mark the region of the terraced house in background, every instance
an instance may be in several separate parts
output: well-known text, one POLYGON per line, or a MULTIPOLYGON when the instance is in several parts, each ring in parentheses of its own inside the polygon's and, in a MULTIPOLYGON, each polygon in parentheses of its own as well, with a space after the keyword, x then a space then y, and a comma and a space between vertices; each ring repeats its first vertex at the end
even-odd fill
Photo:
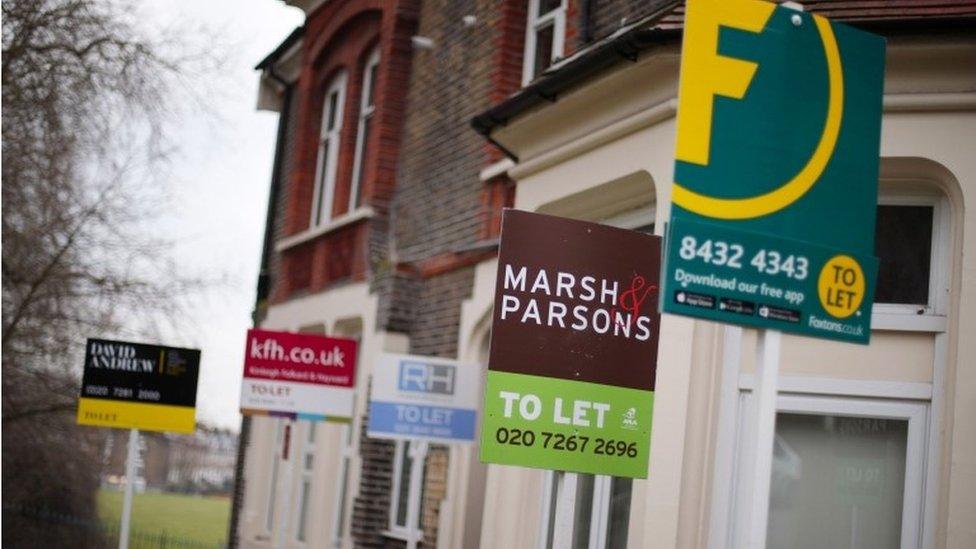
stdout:
MULTIPOLYGON (((609 0, 287 0, 306 11, 306 22, 261 62, 258 107, 281 113, 254 324, 262 328, 358 337, 360 345, 355 421, 350 425, 261 418, 244 419, 232 536, 240 547, 739 547, 746 513, 748 445, 755 331, 665 315, 662 320, 649 479, 631 480, 479 464, 476 448, 373 440, 364 435, 372 368, 380 351, 438 356, 486 366, 501 209, 506 206, 662 234, 668 218, 683 7, 681 2, 609 0)), ((882 259, 870 347, 785 337, 770 519, 770 546, 809 547, 842 546, 832 535, 858 547, 961 547, 976 537, 971 511, 976 505, 976 341, 964 335, 976 333, 976 217, 969 207, 976 198, 976 34, 976 1, 802 1, 804 9, 881 34, 888 39, 876 253, 882 259), (797 484, 830 505, 789 499, 797 484)))

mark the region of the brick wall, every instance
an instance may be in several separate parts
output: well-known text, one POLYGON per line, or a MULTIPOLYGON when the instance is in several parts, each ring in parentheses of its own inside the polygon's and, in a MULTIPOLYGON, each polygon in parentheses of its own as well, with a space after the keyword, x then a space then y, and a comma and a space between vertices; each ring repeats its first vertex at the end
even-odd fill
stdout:
POLYGON ((436 548, 438 532, 440 507, 447 494, 449 455, 448 447, 440 445, 433 445, 429 447, 426 461, 424 482, 425 486, 422 509, 421 525, 424 533, 422 547, 436 548))
POLYGON ((369 418, 364 414, 361 423, 359 450, 361 466, 359 490, 353 501, 353 507, 351 519, 351 533, 357 548, 383 548, 388 546, 388 539, 379 533, 389 528, 389 509, 392 487, 395 444, 391 441, 370 438, 366 436, 366 428, 369 418))
MULTIPOLYGON (((656 11, 666 4, 672 3, 671 0, 590 0, 589 10, 590 24, 590 32, 592 39, 597 40, 608 36, 624 25, 632 23, 656 11)), ((581 17, 585 17, 586 13, 580 13, 581 17)), ((570 0, 579 2, 580 0, 570 0)))
POLYGON ((271 229, 272 235, 271 248, 268 255, 268 272, 270 283, 270 295, 282 294, 281 284, 284 280, 281 274, 281 254, 274 252, 273 244, 285 237, 285 214, 290 196, 289 175, 295 167, 295 146, 298 115, 297 101, 293 99, 293 88, 289 87, 287 93, 289 97, 284 102, 285 111, 279 114, 283 119, 285 126, 279 136, 283 141, 281 152, 281 165, 279 179, 276 188, 276 196, 271 198, 275 202, 271 229))
POLYGON ((415 31, 419 0, 328 1, 307 17, 301 55, 301 68, 295 95, 295 125, 291 133, 294 140, 291 166, 286 174, 287 193, 282 197, 281 228, 278 238, 298 234, 309 228, 316 175, 321 119, 327 88, 337 75, 344 72, 346 79, 345 97, 341 109, 343 122, 339 137, 332 217, 340 217, 349 210, 365 64, 374 50, 381 52, 374 88, 375 108, 363 162, 362 203, 373 208, 376 215, 279 253, 279 277, 270 301, 281 302, 305 293, 321 291, 338 282, 366 280, 372 264, 381 266, 386 250, 389 205, 395 185, 405 99, 404 95, 410 72, 410 38, 415 31))

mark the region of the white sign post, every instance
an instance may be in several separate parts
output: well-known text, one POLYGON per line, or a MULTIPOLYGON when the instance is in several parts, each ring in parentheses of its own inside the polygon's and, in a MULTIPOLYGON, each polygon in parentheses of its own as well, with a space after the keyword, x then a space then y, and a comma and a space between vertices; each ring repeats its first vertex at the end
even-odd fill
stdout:
POLYGON ((124 497, 119 536, 119 549, 127 549, 128 547, 131 518, 132 505, 134 492, 134 483, 137 471, 139 433, 138 429, 132 428, 130 432, 127 451, 124 497))
POLYGON ((769 496, 770 492, 776 417, 781 334, 778 330, 760 330, 756 358, 756 384, 754 391, 756 438, 756 449, 752 465, 752 488, 749 524, 749 547, 755 549, 765 549, 768 524, 769 496))

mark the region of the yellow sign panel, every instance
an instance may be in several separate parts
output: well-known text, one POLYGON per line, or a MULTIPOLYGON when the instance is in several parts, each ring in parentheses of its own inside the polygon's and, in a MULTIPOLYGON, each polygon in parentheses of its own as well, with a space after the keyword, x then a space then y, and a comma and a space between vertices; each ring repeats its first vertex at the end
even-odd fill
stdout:
POLYGON ((195 428, 195 407, 143 403, 83 397, 79 399, 77 419, 78 424, 103 427, 132 428, 149 431, 185 433, 193 433, 195 428))

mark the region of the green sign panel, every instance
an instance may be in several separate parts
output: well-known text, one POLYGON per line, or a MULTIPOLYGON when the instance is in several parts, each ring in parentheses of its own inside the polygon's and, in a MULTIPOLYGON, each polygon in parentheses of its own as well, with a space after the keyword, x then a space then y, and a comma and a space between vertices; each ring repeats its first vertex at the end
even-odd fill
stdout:
POLYGON ((660 237, 589 223, 511 210, 504 211, 482 429, 481 459, 486 462, 638 478, 647 477, 659 326, 657 305, 660 264, 660 237))
POLYGON ((680 83, 672 216, 667 232, 661 304, 664 312, 838 340, 868 343, 877 259, 873 257, 885 44, 880 37, 812 15, 758 0, 690 0, 687 5, 680 83))

